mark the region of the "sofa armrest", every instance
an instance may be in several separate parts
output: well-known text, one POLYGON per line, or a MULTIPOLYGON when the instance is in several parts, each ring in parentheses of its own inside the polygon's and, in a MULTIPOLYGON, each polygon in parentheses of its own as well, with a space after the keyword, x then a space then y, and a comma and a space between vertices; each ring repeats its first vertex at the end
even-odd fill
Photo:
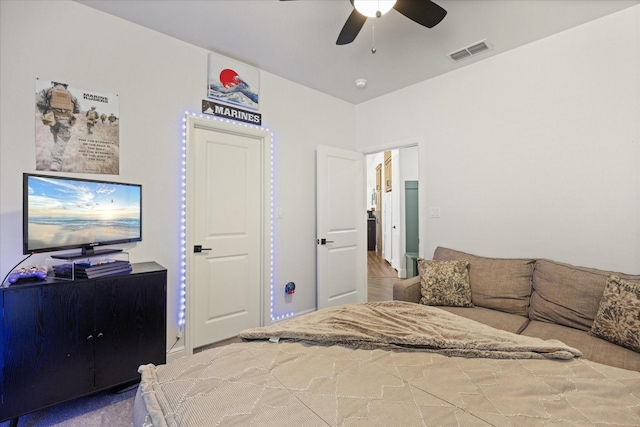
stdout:
POLYGON ((397 300, 410 302, 419 303, 421 296, 421 289, 420 276, 416 276, 411 278, 410 278, 394 283, 393 288, 393 300, 397 300))

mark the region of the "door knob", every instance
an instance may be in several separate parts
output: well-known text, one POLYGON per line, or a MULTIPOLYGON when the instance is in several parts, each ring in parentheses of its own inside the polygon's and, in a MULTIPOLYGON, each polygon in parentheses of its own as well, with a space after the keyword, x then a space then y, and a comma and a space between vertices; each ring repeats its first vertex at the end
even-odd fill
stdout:
POLYGON ((328 243, 334 243, 334 241, 329 241, 324 238, 323 238, 319 240, 318 239, 318 244, 322 245, 326 245, 328 243))
POLYGON ((203 248, 202 245, 194 245, 194 253, 201 253, 203 251, 208 251, 213 249, 211 248, 203 248))

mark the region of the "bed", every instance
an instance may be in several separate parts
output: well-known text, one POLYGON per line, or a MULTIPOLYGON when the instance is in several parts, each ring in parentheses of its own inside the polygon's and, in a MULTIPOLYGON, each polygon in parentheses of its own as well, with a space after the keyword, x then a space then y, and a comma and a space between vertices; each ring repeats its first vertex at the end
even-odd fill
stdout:
POLYGON ((433 307, 397 301, 345 305, 322 310, 272 325, 245 331, 240 335, 246 341, 212 349, 159 366, 140 366, 141 379, 134 406, 134 427, 243 426, 525 426, 531 425, 622 426, 640 426, 640 372, 611 367, 582 359, 579 351, 555 340, 542 340, 501 331, 433 307))

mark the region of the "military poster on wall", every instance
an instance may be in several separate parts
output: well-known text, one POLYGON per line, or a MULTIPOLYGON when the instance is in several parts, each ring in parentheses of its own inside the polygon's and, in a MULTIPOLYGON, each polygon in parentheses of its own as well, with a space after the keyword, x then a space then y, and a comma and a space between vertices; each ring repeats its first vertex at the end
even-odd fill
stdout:
POLYGON ((43 79, 36 79, 35 118, 36 169, 40 171, 57 171, 81 173, 111 174, 115 175, 119 174, 119 101, 117 94, 96 92, 75 88, 66 83, 43 79))
POLYGON ((259 99, 260 81, 259 70, 257 69, 214 53, 209 53, 208 60, 208 85, 207 98, 215 100, 220 102, 254 110, 259 110, 259 99))

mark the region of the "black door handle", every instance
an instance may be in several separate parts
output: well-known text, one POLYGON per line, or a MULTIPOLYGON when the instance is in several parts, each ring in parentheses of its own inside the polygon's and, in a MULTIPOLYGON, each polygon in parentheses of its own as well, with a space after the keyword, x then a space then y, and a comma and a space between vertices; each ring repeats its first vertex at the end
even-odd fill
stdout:
POLYGON ((334 243, 334 241, 329 241, 324 238, 323 238, 319 240, 318 239, 318 244, 322 245, 326 245, 328 243, 334 243))
POLYGON ((211 248, 202 248, 202 245, 194 245, 194 253, 201 253, 203 251, 208 251, 213 249, 211 248))

